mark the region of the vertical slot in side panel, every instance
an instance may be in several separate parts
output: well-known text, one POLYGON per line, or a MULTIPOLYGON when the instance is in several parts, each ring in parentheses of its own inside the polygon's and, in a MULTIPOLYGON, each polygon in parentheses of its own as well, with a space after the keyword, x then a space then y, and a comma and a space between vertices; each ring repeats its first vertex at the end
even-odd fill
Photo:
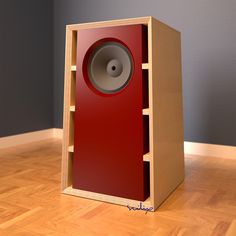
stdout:
MULTIPOLYGON (((71 72, 70 84, 71 82, 70 91, 70 106, 75 106, 75 101, 76 83, 76 71, 71 71, 70 74, 71 72)), ((72 42, 71 61, 71 65, 76 65, 77 55, 77 31, 72 31, 72 42)), ((70 112, 70 119, 69 136, 69 146, 73 146, 74 144, 74 112, 70 112)))
POLYGON ((142 25, 142 63, 148 63, 148 32, 147 34, 148 30, 146 25, 142 25))
POLYGON ((76 63, 77 57, 76 59, 77 51, 77 31, 72 31, 72 55, 71 53, 72 59, 72 63, 70 64, 75 65, 76 65, 76 63))
POLYGON ((73 161, 73 156, 74 154, 70 152, 69 154, 68 152, 68 184, 69 186, 72 185, 72 173, 71 175, 72 171, 73 161))
MULTIPOLYGON (((142 103, 143 109, 145 109, 149 108, 149 86, 148 69, 143 69, 142 72, 142 103)), ((149 135, 149 115, 143 115, 143 155, 150 152, 149 135)), ((147 26, 143 26, 142 33, 142 62, 144 63, 148 63, 148 37, 147 26)), ((143 165, 144 175, 144 192, 149 193, 146 195, 150 196, 150 162, 144 161, 143 165)))
MULTIPOLYGON (((149 70, 145 69, 143 69, 142 72, 142 103, 143 109, 145 109, 149 108, 149 85, 148 76, 149 70)), ((149 115, 143 115, 143 154, 145 154, 149 152, 150 151, 149 144, 149 115)), ((147 63, 148 61, 148 41, 147 26, 143 26, 142 29, 142 51, 143 59, 142 57, 143 63, 147 63)))
POLYGON ((143 154, 145 154, 149 152, 150 151, 149 144, 149 116, 147 115, 143 115, 143 154))
POLYGON ((144 190, 147 194, 149 198, 150 196, 150 162, 144 162, 144 190))
POLYGON ((149 93, 148 89, 149 91, 148 75, 148 70, 142 70, 142 85, 143 101, 143 109, 149 108, 149 93))
POLYGON ((76 71, 71 71, 71 85, 70 100, 70 106, 75 106, 75 98, 76 82, 76 71))
POLYGON ((70 112, 70 118, 69 133, 69 146, 75 145, 74 144, 74 112, 70 112))

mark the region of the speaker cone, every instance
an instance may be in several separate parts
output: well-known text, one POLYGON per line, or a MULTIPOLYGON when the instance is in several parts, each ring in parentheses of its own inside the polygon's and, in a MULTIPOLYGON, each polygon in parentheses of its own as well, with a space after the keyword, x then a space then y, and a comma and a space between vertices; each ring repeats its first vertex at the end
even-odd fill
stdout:
POLYGON ((128 83, 131 77, 132 72, 133 68, 133 62, 132 57, 128 49, 120 43, 111 41, 104 43, 93 50, 89 58, 88 63, 88 73, 89 79, 91 83, 95 88, 101 92, 109 94, 115 93, 119 91, 125 87, 128 83))

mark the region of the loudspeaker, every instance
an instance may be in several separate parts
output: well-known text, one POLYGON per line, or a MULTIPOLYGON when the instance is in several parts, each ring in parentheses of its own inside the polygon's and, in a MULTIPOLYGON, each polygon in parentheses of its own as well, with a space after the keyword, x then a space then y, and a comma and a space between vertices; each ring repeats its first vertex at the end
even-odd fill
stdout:
POLYGON ((156 209, 163 201, 181 182, 184 176, 182 108, 180 33, 151 17, 72 25, 67 26, 65 79, 63 158, 62 165, 62 189, 64 193, 131 206, 139 206, 140 201, 152 210, 156 209))
POLYGON ((85 66, 85 70, 87 70, 88 76, 89 81, 94 88, 99 91, 106 94, 110 94, 115 93, 123 89, 128 83, 131 77, 133 69, 133 61, 131 53, 124 45, 113 40, 106 40, 108 41, 97 45, 90 54, 88 51, 89 59, 85 66))

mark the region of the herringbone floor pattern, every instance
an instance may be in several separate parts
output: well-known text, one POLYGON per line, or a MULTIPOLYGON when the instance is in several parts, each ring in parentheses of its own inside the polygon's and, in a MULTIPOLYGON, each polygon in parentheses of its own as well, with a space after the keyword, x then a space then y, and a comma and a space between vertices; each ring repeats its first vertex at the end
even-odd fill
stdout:
POLYGON ((220 158, 190 156, 186 157, 186 177, 184 182, 155 213, 147 213, 140 211, 130 211, 125 207, 60 194, 61 141, 55 139, 0 150, 0 236, 40 236, 44 235, 51 236, 84 236, 89 235, 104 236, 108 235, 121 236, 160 236, 164 235, 215 236, 223 236, 236 216, 236 159, 232 160, 220 158))

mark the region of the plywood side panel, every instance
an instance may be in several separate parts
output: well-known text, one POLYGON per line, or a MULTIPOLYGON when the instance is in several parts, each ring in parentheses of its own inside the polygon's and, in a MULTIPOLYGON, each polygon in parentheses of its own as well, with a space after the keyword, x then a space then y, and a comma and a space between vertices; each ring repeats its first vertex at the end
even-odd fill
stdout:
POLYGON ((64 190, 67 186, 68 188, 68 179, 70 179, 71 173, 68 172, 71 168, 69 165, 69 156, 68 149, 69 143, 70 137, 69 139, 70 121, 70 110, 69 112, 70 105, 70 101, 71 95, 70 97, 71 85, 71 74, 72 52, 72 32, 67 26, 66 33, 66 39, 65 60, 65 70, 64 91, 64 103, 63 124, 63 133, 62 154, 62 174, 61 179, 62 177, 61 186, 62 190, 64 190))
POLYGON ((178 185, 183 181, 184 175, 184 163, 183 140, 183 118, 182 95, 181 70, 181 54, 180 33, 152 18, 151 22, 152 38, 152 86, 152 100, 153 130, 153 148, 154 170, 154 202, 155 208, 159 206, 178 185))

